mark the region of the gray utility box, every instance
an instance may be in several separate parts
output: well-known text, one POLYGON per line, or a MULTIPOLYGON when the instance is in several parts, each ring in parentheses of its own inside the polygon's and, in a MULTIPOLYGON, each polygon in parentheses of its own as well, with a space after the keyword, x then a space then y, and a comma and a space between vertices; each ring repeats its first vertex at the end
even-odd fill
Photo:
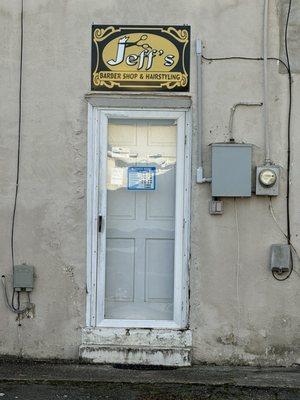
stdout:
POLYGON ((271 270, 280 274, 286 272, 290 271, 291 265, 291 249, 289 245, 287 244, 273 244, 271 247, 271 255, 270 266, 271 270))
POLYGON ((16 291, 25 291, 29 292, 33 290, 33 266, 31 266, 23 264, 24 265, 15 265, 13 269, 13 286, 16 291))
POLYGON ((251 185, 252 187, 251 176, 252 144, 229 143, 215 143, 211 145, 212 149, 212 197, 251 197, 251 185))

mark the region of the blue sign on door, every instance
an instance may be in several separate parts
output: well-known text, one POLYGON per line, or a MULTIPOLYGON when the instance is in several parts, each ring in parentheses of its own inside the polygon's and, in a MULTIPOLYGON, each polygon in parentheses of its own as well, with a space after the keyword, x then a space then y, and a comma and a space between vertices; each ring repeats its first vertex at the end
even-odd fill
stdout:
POLYGON ((156 180, 156 167, 139 167, 135 166, 133 167, 129 167, 128 170, 128 180, 127 189, 130 190, 155 190, 156 180))

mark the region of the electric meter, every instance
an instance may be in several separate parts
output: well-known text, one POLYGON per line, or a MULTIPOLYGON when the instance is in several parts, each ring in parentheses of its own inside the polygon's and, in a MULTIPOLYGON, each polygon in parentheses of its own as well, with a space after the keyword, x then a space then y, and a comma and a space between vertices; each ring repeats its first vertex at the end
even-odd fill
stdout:
POLYGON ((273 165, 263 165, 256 168, 256 195, 271 196, 277 196, 279 193, 279 174, 280 170, 279 166, 273 165))
POLYGON ((263 169, 259 174, 259 180, 262 185, 266 187, 271 187, 276 183, 277 177, 276 172, 275 174, 274 170, 268 169, 263 169))

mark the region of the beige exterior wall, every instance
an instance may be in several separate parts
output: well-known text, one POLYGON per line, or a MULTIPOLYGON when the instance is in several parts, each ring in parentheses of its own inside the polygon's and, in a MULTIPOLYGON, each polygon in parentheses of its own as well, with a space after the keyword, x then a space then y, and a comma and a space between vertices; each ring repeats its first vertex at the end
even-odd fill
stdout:
MULTIPOLYGON (((86 180, 87 104, 83 97, 90 89, 90 68, 91 24, 191 24, 193 40, 198 36, 204 41, 204 55, 215 57, 237 55, 262 56, 263 0, 180 0, 174 1, 118 0, 63 0, 24 0, 24 42, 22 138, 19 198, 16 220, 16 262, 35 265, 36 279, 32 299, 36 306, 35 318, 22 320, 20 327, 2 300, 0 304, 0 354, 17 355, 39 358, 76 358, 81 340, 81 328, 85 326, 86 244, 86 180)), ((274 243, 284 243, 284 239, 270 215, 267 198, 237 199, 235 208, 233 199, 225 200, 224 216, 208 215, 209 184, 199 185, 195 184, 196 160, 196 73, 193 41, 191 55, 191 92, 194 114, 191 255, 190 324, 193 334, 193 362, 273 364, 289 365, 299 361, 300 324, 299 263, 295 257, 295 271, 289 280, 281 283, 274 280, 268 268, 269 246, 274 243)), ((0 48, 1 127, 0 160, 0 271, 11 277, 10 230, 16 168, 20 40, 20 1, 2 0, 0 6, 1 43, 0 48)), ((206 175, 210 174, 210 142, 225 140, 227 131, 230 107, 238 101, 262 101, 262 62, 228 61, 203 64, 204 155, 206 175)), ((281 227, 286 227, 285 189, 286 181, 287 119, 288 80, 286 74, 280 74, 276 62, 270 62, 269 91, 270 113, 271 151, 273 161, 283 166, 280 195, 272 202, 281 227)), ((300 113, 300 77, 294 73, 293 80, 291 202, 292 239, 299 252, 300 216, 297 206, 300 195, 300 113)), ((235 128, 236 139, 254 144, 254 165, 262 163, 264 158, 263 119, 261 109, 237 110, 235 128)), ((279 19, 275 2, 271 0, 269 54, 276 57, 279 53, 279 19)))

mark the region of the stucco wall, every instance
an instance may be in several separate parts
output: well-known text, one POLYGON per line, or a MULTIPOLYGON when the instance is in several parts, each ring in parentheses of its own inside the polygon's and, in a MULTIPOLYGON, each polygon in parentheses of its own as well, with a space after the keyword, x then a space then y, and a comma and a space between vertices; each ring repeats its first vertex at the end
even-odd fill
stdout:
MULTIPOLYGON (((85 196, 86 174, 87 107, 84 96, 90 89, 90 31, 92 22, 107 24, 191 24, 193 39, 199 34, 205 45, 205 55, 214 57, 237 55, 262 56, 263 0, 180 0, 176 1, 114 0, 101 1, 65 0, 24 0, 24 42, 21 180, 16 221, 16 262, 35 265, 36 284, 32 297, 37 309, 34 319, 22 319, 20 327, 2 301, 0 305, 0 353, 33 357, 77 358, 85 316, 85 262, 86 240, 85 236, 86 200, 85 196)), ((195 362, 275 364, 284 365, 300 362, 299 263, 295 257, 295 271, 289 280, 281 283, 274 280, 268 269, 269 246, 285 241, 270 215, 267 198, 237 199, 225 199, 225 214, 213 217, 208 214, 209 186, 195 184, 196 158, 196 131, 194 129, 192 202, 190 324, 193 334, 193 354, 195 362)), ((18 97, 20 1, 1 0, 0 23, 2 35, 0 46, 1 127, 0 160, 0 272, 10 275, 10 229, 15 177, 18 121, 18 97)), ((227 61, 223 62, 204 63, 203 91, 204 105, 204 144, 205 171, 210 174, 210 152, 208 144, 214 141, 223 141, 227 132, 230 106, 239 101, 262 101, 262 63, 249 61, 227 61)), ((280 224, 286 227, 285 198, 287 134, 287 103, 288 87, 287 76, 279 73, 277 64, 270 61, 270 115, 271 153, 273 161, 283 166, 280 196, 274 200, 274 208, 280 224)), ((300 141, 298 133, 300 122, 300 78, 295 73, 293 88, 291 202, 292 232, 294 244, 299 251, 300 216, 297 206, 300 190, 300 141)), ((264 158, 263 119, 260 109, 241 110, 237 111, 235 123, 236 138, 255 144, 254 164, 262 163, 264 158)), ((271 1, 269 54, 276 57, 279 53, 279 20, 277 4, 271 1)), ((191 93, 196 111, 196 91, 194 46, 192 46, 191 63, 191 93)))

